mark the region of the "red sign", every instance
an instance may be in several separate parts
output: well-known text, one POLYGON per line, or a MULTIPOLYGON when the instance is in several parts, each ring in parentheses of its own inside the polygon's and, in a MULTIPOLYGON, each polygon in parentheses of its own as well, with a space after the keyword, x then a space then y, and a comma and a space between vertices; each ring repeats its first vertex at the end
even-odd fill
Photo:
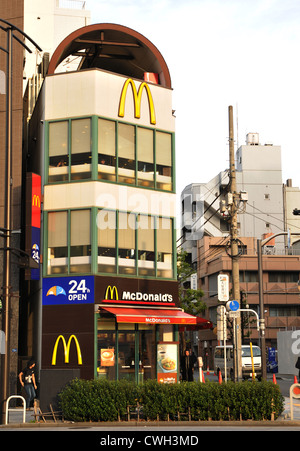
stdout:
POLYGON ((32 227, 35 227, 40 228, 41 224, 41 176, 38 175, 33 173, 32 176, 32 189, 31 210, 31 223, 32 227))

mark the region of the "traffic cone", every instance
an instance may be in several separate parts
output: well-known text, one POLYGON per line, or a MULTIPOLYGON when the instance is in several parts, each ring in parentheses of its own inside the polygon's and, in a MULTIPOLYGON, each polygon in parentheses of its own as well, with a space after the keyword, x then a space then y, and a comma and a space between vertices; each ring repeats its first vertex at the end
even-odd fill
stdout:
POLYGON ((275 373, 273 373, 273 383, 276 384, 277 384, 275 373))
POLYGON ((222 375, 220 370, 219 373, 219 377, 218 378, 219 384, 222 384, 222 375))
POLYGON ((294 375, 294 384, 297 384, 298 382, 297 377, 298 376, 294 375))
POLYGON ((205 383, 205 379, 203 370, 201 367, 202 375, 202 382, 205 383))
POLYGON ((207 370, 206 374, 209 375, 210 374, 209 367, 210 366, 207 366, 207 370))

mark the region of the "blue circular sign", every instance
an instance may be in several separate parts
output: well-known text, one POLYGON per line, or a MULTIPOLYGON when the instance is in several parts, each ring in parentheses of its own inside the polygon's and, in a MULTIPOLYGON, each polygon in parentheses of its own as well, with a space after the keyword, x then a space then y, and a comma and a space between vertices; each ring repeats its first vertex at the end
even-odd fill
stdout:
POLYGON ((229 307, 231 311, 237 311, 239 308, 239 302, 235 300, 233 300, 229 302, 229 307))

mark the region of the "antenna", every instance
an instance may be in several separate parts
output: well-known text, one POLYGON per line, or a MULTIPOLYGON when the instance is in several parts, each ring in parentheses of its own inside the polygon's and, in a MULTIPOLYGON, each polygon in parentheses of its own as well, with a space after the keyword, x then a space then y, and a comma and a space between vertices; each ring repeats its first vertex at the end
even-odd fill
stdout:
POLYGON ((237 150, 239 147, 239 141, 238 126, 238 103, 236 103, 236 122, 237 138, 237 150))

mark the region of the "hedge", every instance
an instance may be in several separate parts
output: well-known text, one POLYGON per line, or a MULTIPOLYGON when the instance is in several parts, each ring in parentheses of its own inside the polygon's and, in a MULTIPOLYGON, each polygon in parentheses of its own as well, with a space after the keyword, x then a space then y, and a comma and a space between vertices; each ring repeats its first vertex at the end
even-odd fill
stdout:
POLYGON ((254 382, 250 381, 237 383, 229 382, 220 384, 209 382, 205 384, 198 382, 184 382, 180 384, 162 384, 150 379, 141 385, 126 381, 88 380, 73 379, 63 390, 59 395, 62 412, 65 420, 98 422, 105 421, 119 421, 131 419, 146 420, 167 420, 171 421, 184 420, 200 421, 215 420, 266 420, 277 419, 284 409, 283 404, 284 399, 280 392, 279 387, 271 382, 254 382))

